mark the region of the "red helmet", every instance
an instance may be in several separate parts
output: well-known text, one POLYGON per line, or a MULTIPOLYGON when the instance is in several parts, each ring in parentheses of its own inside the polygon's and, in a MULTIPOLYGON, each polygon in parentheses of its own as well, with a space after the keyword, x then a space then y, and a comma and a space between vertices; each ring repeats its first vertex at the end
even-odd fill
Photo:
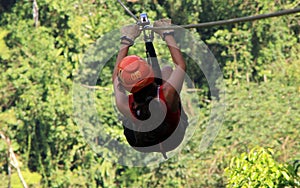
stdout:
POLYGON ((122 59, 118 66, 118 76, 120 79, 121 83, 126 90, 132 93, 134 93, 140 90, 146 86, 154 82, 154 73, 151 66, 144 60, 140 57, 135 55, 131 55, 122 59))

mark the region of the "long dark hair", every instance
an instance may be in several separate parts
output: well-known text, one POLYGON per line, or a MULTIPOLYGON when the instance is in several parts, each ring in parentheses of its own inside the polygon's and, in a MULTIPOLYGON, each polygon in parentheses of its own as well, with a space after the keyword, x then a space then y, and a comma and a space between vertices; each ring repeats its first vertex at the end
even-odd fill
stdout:
MULTIPOLYGON (((133 98, 136 103, 137 103, 137 107, 133 108, 135 115, 139 120, 144 120, 148 119, 151 115, 149 108, 149 103, 157 96, 157 92, 158 86, 156 83, 152 83, 139 91, 135 93, 133 93, 133 98)), ((158 103, 157 105, 159 105, 158 103)))

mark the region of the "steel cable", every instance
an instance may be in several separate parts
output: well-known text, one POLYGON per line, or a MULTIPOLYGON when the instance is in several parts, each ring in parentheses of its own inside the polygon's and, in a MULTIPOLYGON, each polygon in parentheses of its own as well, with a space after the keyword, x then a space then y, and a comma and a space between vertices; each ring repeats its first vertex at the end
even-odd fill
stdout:
MULTIPOLYGON (((295 8, 293 9, 289 9, 283 10, 276 12, 271 13, 263 14, 256 15, 230 19, 217 21, 201 23, 197 24, 180 25, 176 25, 165 27, 145 27, 144 30, 163 30, 174 29, 187 28, 185 29, 194 28, 200 28, 211 27, 219 25, 223 25, 236 23, 241 22, 245 22, 263 19, 268 18, 281 16, 291 14, 298 13, 300 12, 300 8, 295 8)), ((118 0, 118 1, 125 10, 134 18, 138 25, 139 22, 139 19, 120 1, 122 0, 118 0)))

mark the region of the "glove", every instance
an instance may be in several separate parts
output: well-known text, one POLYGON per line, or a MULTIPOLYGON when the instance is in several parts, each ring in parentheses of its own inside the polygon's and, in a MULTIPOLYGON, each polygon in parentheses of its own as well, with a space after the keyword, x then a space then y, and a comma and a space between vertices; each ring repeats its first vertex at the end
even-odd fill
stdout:
POLYGON ((141 31, 142 30, 140 30, 138 25, 134 24, 135 25, 128 25, 121 28, 121 40, 123 40, 123 39, 128 41, 129 43, 129 45, 133 45, 135 39, 140 35, 141 31))
MULTIPOLYGON (((171 19, 161 19, 156 21, 155 21, 153 25, 155 27, 167 27, 171 26, 171 19)), ((167 35, 174 35, 174 30, 170 29, 166 30, 155 30, 155 32, 159 34, 163 39, 164 41, 166 36, 167 35)))

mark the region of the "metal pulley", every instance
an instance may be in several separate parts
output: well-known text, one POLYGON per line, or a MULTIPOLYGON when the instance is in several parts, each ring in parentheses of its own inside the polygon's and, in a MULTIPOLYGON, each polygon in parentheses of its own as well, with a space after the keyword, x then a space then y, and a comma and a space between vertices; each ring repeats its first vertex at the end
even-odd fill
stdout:
POLYGON ((144 37, 144 41, 147 42, 152 42, 154 38, 154 32, 152 30, 148 30, 148 32, 146 29, 153 26, 150 25, 150 20, 148 18, 147 13, 141 13, 140 16, 139 22, 137 24, 141 27, 139 28, 143 31, 144 37))

